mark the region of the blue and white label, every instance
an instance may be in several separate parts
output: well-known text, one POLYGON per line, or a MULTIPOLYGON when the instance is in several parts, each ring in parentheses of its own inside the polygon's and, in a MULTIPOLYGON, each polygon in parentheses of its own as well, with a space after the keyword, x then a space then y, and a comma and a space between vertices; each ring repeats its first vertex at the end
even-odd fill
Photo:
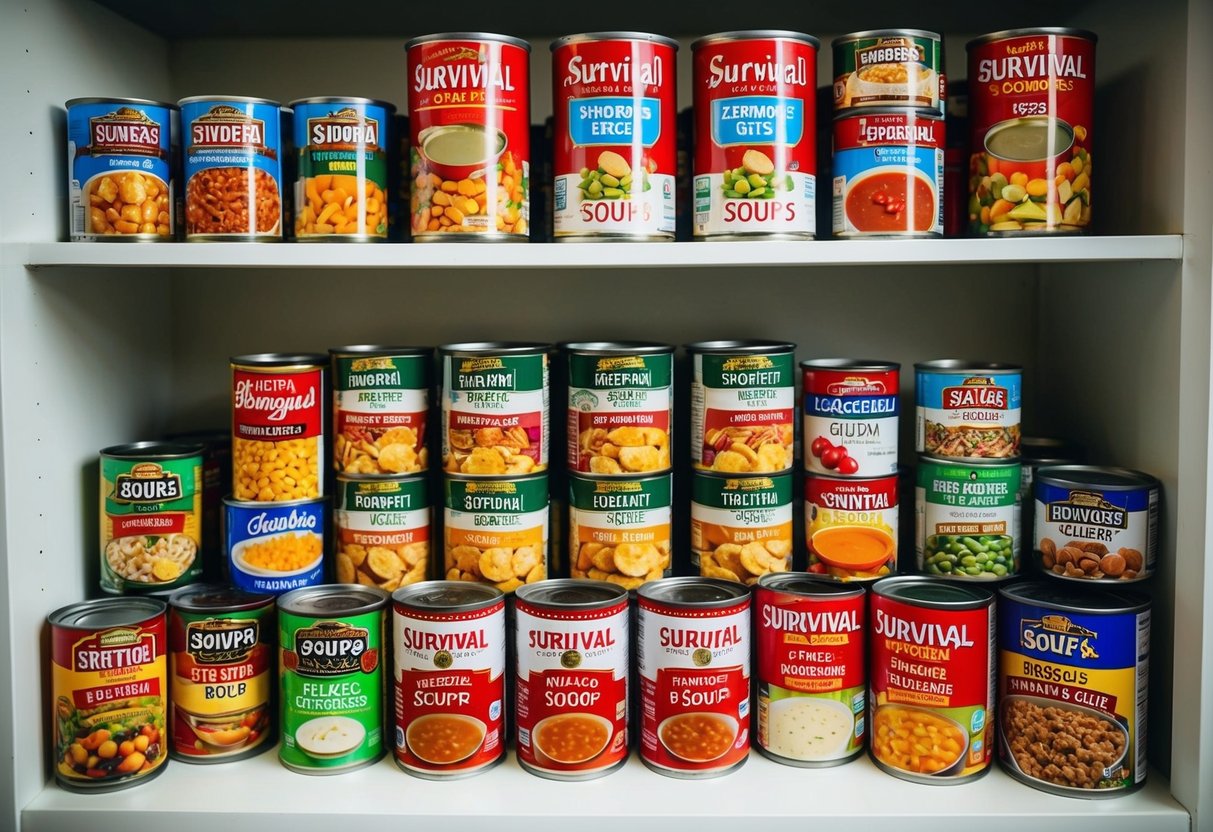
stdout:
POLYGON ((1021 428, 1022 374, 1018 372, 989 373, 976 368, 972 371, 942 372, 918 371, 916 375, 916 451, 943 457, 973 459, 1005 459, 1019 457, 1021 428))
MULTIPOLYGON (((942 234, 944 212, 942 194, 944 154, 942 149, 919 145, 902 146, 872 146, 840 150, 836 149, 833 155, 833 203, 832 226, 834 234, 846 236, 868 233, 889 233, 859 228, 848 214, 846 202, 850 191, 862 178, 879 173, 892 173, 909 178, 920 176, 929 184, 934 201, 934 214, 929 228, 919 233, 942 234)), ((913 198, 912 193, 907 196, 907 201, 913 198)))
POLYGON ((609 97, 573 99, 569 100, 569 134, 574 145, 584 146, 634 144, 638 138, 639 144, 650 147, 657 143, 661 133, 661 101, 655 98, 609 97))
POLYGON ((1156 567, 1158 536, 1159 488, 1147 485, 1125 490, 1102 489, 1096 483, 1088 486, 1054 484, 1037 479, 1034 484, 1035 548, 1039 552, 1044 539, 1049 539, 1057 551, 1070 542, 1101 544, 1106 553, 1121 554, 1125 561, 1124 568, 1133 571, 1133 578, 1143 578, 1152 574, 1156 567))
POLYGON ((804 128, 804 104, 803 100, 776 96, 746 96, 713 100, 711 104, 711 130, 713 143, 718 146, 729 146, 753 144, 776 144, 795 147, 802 139, 804 128))
POLYGON ((327 501, 322 499, 288 504, 225 502, 224 524, 225 559, 231 583, 240 589, 258 593, 278 595, 291 590, 323 583, 326 518, 328 511, 327 501))

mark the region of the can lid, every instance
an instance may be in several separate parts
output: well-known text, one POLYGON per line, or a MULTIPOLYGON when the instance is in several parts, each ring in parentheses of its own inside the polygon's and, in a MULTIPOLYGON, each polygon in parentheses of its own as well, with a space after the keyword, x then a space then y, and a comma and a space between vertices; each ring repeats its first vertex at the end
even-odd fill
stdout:
POLYGON ((899 576, 886 578, 873 584, 872 594, 895 600, 907 601, 919 606, 937 609, 976 609, 990 606, 995 598, 992 592, 977 586, 953 583, 924 576, 899 576))
POLYGON ((1045 464, 1079 464, 1083 455, 1080 445, 1059 438, 1023 436, 1020 441, 1020 454, 1024 461, 1038 465, 1045 464))
POLYGON ((850 582, 845 583, 829 578, 805 573, 785 572, 769 572, 759 578, 757 583, 760 588, 793 594, 815 596, 850 597, 862 596, 867 593, 863 584, 850 582))
POLYGON ((876 37, 902 37, 923 38, 942 42, 941 34, 932 31, 916 29, 874 29, 845 34, 834 39, 831 43, 832 48, 860 39, 876 37))
POLYGON ((298 105, 315 104, 327 104, 332 103, 350 105, 369 105, 383 108, 394 113, 396 109, 395 105, 384 100, 352 96, 317 96, 297 99, 289 102, 286 106, 292 109, 298 105))
POLYGON ((987 43, 1008 38, 1038 35, 1056 35, 1076 37, 1090 40, 1094 43, 1098 41, 1098 36, 1093 32, 1083 29, 1067 27, 1041 27, 1033 28, 1009 29, 987 34, 966 42, 966 50, 987 43))
POLYGON ((549 344, 538 342, 487 341, 483 342, 469 342, 446 344, 438 347, 439 352, 445 356, 511 354, 535 354, 546 353, 551 348, 549 344))
POLYGON ((1143 593, 1121 588, 1089 588, 1057 582, 1025 581, 1008 584, 997 590, 1003 599, 1029 604, 1040 604, 1066 611, 1094 614, 1114 614, 1140 612, 1150 609, 1150 598, 1143 593))
POLYGON ((64 106, 69 109, 75 105, 94 104, 134 105, 141 106, 154 106, 174 110, 179 109, 176 104, 160 101, 138 98, 98 97, 78 97, 66 101, 64 106))
POLYGON ((631 355, 670 354, 674 353, 674 346, 665 343, 645 341, 589 341, 585 342, 561 342, 557 347, 571 354, 588 355, 631 355))
POLYGON ((305 498, 293 500, 275 501, 261 501, 239 500, 231 495, 222 498, 223 504, 229 508, 261 512, 313 505, 322 506, 328 502, 328 496, 313 498, 305 498))
POLYGON ((769 352, 790 352, 795 350, 797 344, 790 342, 773 341, 760 339, 740 339, 738 340, 722 340, 695 342, 684 345, 684 349, 689 353, 732 354, 757 354, 769 352))
POLYGON ((138 625, 155 616, 163 615, 167 608, 165 602, 154 598, 125 596, 92 600, 68 605, 52 612, 47 618, 52 625, 85 629, 97 629, 138 625))
POLYGON ((433 347, 358 344, 356 345, 348 345, 331 348, 327 351, 334 358, 375 356, 393 357, 398 356, 411 356, 429 357, 433 355, 433 347))
POLYGON ((973 457, 952 457, 926 453, 918 453, 919 464, 949 465, 975 467, 1022 467, 1023 462, 1019 457, 999 458, 973 457))
POLYGON ((691 576, 670 578, 646 582, 638 588, 637 593, 640 598, 654 602, 708 608, 718 608, 732 606, 740 599, 748 598, 750 591, 749 586, 719 579, 691 576))
POLYGON ((916 372, 925 373, 965 372, 989 374, 1022 374, 1023 366, 1014 364, 995 362, 976 361, 960 359, 940 359, 915 363, 916 372))
MULTIPOLYGON (((903 123, 908 124, 920 121, 930 121, 945 122, 945 116, 939 109, 926 107, 903 107, 890 104, 874 106, 856 106, 835 108, 833 119, 836 126, 854 119, 870 119, 874 117, 892 117, 895 123, 903 123)), ((870 142, 869 145, 882 144, 895 145, 908 143, 904 138, 888 138, 875 142, 870 142)), ((920 145, 925 145, 925 141, 916 141, 920 145)))
POLYGON ((368 613, 384 607, 389 597, 388 593, 379 588, 357 584, 337 584, 307 587, 291 591, 278 597, 277 604, 280 611, 290 614, 323 618, 368 613))
POLYGON ((443 33, 435 33, 416 37, 404 43, 404 49, 408 50, 417 45, 437 41, 486 41, 503 43, 516 46, 525 49, 528 53, 532 50, 530 44, 525 40, 512 36, 481 32, 447 32, 443 33))
POLYGON ((798 41, 809 44, 816 49, 820 47, 820 42, 817 37, 804 33, 790 30, 774 29, 756 29, 752 30, 740 30, 716 33, 701 37, 692 42, 691 47, 693 51, 705 46, 717 43, 756 40, 782 39, 798 41))
POLYGON ((622 587, 605 581, 569 579, 553 579, 518 587, 515 591, 515 597, 520 601, 539 607, 557 607, 564 609, 592 610, 607 607, 628 600, 628 591, 622 587))
POLYGON ((1083 465, 1058 465, 1036 468, 1035 481, 1058 486, 1081 488, 1094 486, 1104 490, 1117 491, 1159 487, 1159 479, 1144 472, 1124 468, 1083 465))
POLYGON ((872 371, 899 371, 901 363, 881 360, 838 358, 820 358, 801 361, 799 366, 804 369, 840 370, 853 371, 865 370, 872 371))
POLYGON ((223 584, 195 584, 176 591, 168 599, 169 603, 174 609, 191 612, 236 611, 251 610, 272 606, 274 602, 274 596, 250 592, 223 584))
POLYGON ((232 356, 229 360, 233 366, 250 369, 267 368, 304 367, 327 366, 329 360, 327 355, 316 353, 262 353, 232 356))
POLYGON ((486 608, 502 602, 505 594, 492 585, 463 581, 439 580, 416 583, 397 589, 391 596, 395 603, 418 609, 441 612, 471 611, 486 608))
POLYGON ((677 51, 679 47, 678 41, 669 37, 650 33, 630 31, 605 31, 570 35, 558 38, 549 45, 552 52, 564 46, 579 43, 624 40, 632 40, 647 41, 667 46, 677 51))
POLYGON ((195 103, 205 103, 222 104, 226 103, 245 104, 263 104, 278 107, 283 106, 277 101, 265 98, 236 95, 198 95, 179 99, 178 106, 195 103))
POLYGON ((206 451, 205 447, 199 443, 172 442, 166 441, 139 441, 106 447, 98 453, 103 457, 116 458, 179 459, 200 456, 206 451))

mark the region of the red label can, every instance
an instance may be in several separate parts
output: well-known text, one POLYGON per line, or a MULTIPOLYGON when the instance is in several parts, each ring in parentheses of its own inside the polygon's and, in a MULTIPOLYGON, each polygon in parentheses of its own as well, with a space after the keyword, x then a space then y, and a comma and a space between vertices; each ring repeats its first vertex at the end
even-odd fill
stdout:
POLYGON ((324 382, 328 357, 320 354, 258 354, 232 357, 232 499, 239 501, 280 502, 324 497, 324 467, 321 463, 324 446, 325 401, 324 382))
POLYGON ((800 362, 803 375, 803 423, 804 461, 806 471, 818 474, 863 477, 879 477, 896 474, 898 457, 899 385, 900 365, 892 362, 843 359, 818 359, 800 362))
POLYGON ((622 765, 627 757, 628 676, 630 652, 628 590, 606 582, 563 579, 521 586, 515 594, 516 687, 515 692, 517 755, 522 766, 535 774, 557 780, 583 780, 605 775, 622 765))
POLYGON ((954 585, 921 576, 893 577, 872 586, 870 705, 870 753, 878 767, 899 778, 929 784, 949 784, 974 779, 988 772, 993 750, 996 671, 995 658, 994 595, 978 587, 954 585), (923 741, 907 744, 907 732, 923 741))
POLYGON ((809 474, 805 478, 804 500, 805 540, 808 553, 809 572, 829 576, 842 581, 869 581, 884 577, 896 570, 899 532, 899 479, 897 475, 868 479, 853 479, 809 474))
POLYGON ((1082 30, 1059 28, 1001 31, 968 42, 968 59, 970 143, 968 224, 972 234, 1008 234, 1087 230, 1091 219, 1091 167, 1096 35, 1082 30))
POLYGON ((757 744, 761 753, 781 763, 805 767, 820 767, 841 764, 859 755, 864 745, 866 705, 865 638, 865 589, 861 586, 846 586, 816 577, 790 573, 770 573, 760 578, 754 593, 756 626, 757 744))
POLYGON ((487 769, 500 762, 505 752, 504 720, 505 616, 504 594, 492 586, 467 582, 431 581, 406 586, 393 593, 394 611, 393 617, 395 750, 397 764, 409 774, 428 779, 446 779, 470 775, 487 769))
POLYGON ((529 85, 529 44, 516 38, 484 33, 452 33, 421 36, 406 43, 409 70, 408 87, 412 232, 415 242, 463 238, 464 233, 486 238, 527 240, 529 231, 530 139, 529 85))
POLYGON ((645 765, 657 772, 671 777, 692 778, 720 776, 744 764, 750 748, 750 596, 748 587, 727 581, 692 576, 651 582, 638 589, 637 667, 640 685, 641 734, 640 755, 645 765))
POLYGON ((672 240, 675 232, 676 112, 675 63, 678 43, 669 38, 643 33, 611 32, 565 36, 553 42, 554 168, 554 238, 595 237, 672 240))
POLYGON ((694 236, 703 237, 760 235, 812 239, 816 229, 816 71, 819 40, 806 34, 774 29, 712 35, 693 42, 694 149, 694 236))

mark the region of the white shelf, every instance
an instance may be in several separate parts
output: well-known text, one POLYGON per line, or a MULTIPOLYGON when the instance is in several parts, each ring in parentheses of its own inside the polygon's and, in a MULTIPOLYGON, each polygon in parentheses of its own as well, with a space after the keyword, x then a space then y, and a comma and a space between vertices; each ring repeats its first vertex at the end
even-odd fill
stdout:
POLYGON ((623 769, 599 780, 580 783, 553 782, 524 772, 511 756, 500 767, 474 778, 449 782, 423 781, 405 774, 388 758, 366 769, 328 777, 311 777, 286 770, 271 750, 253 759, 208 767, 172 762, 158 780, 119 792, 91 795, 72 794, 50 784, 24 809, 23 828, 26 832, 54 832, 85 827, 91 832, 128 832, 133 816, 144 826, 172 828, 175 832, 221 828, 226 832, 288 828, 295 832, 328 832, 391 818, 395 828, 540 832, 575 828, 581 832, 626 828, 631 832, 693 827, 699 832, 753 828, 801 831, 834 820, 861 821, 864 832, 907 832, 912 829, 1019 832, 1026 828, 1110 832, 1189 832, 1189 814, 1170 796, 1168 781, 1153 771, 1142 791, 1116 799, 1088 800, 1053 796, 1018 783, 996 768, 977 782, 948 787, 913 784, 882 773, 865 757, 838 768, 802 769, 778 765, 754 753, 741 769, 723 778, 697 781, 671 780, 647 770, 633 754, 623 769))
POLYGON ((677 267, 922 265, 988 263, 1040 263, 1178 261, 1183 257, 1183 236, 1177 235, 1090 237, 1068 236, 987 239, 703 242, 661 243, 530 243, 374 244, 303 243, 269 244, 243 243, 52 243, 30 244, 13 253, 13 259, 33 268, 76 266, 96 267, 273 268, 465 269, 469 268, 560 269, 677 267))

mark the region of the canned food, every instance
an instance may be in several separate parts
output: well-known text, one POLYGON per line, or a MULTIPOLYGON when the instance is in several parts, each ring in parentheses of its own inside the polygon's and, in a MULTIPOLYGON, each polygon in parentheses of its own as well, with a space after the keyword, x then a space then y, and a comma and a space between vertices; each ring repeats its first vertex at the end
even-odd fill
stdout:
POLYGON ((804 464, 807 472, 865 478, 890 476, 897 471, 900 376, 900 365, 892 362, 843 359, 814 359, 800 362, 803 378, 803 422, 804 464))
POLYGON ((233 499, 245 501, 276 502, 318 498, 324 495, 324 468, 322 464, 325 420, 325 372, 327 357, 320 354, 270 354, 239 355, 230 359, 232 373, 233 499))
POLYGON ((1096 34, 1083 30, 1063 28, 1016 29, 989 34, 968 43, 968 77, 972 85, 969 102, 971 154, 969 167, 968 218, 970 233, 985 235, 1086 231, 1091 221, 1091 168, 1096 34))
POLYGON ((200 584, 180 590, 170 597, 169 641, 172 726, 170 752, 175 759, 199 763, 226 762, 253 756, 272 747, 276 729, 273 701, 275 650, 274 598, 216 584, 200 584))
POLYGON ((582 342, 564 344, 568 372, 567 417, 569 470, 598 475, 631 475, 669 469, 673 405, 672 396, 673 346, 643 342, 582 342))
POLYGON ((520 764, 532 773, 555 780, 585 780, 600 777, 622 767, 628 755, 628 683, 630 648, 628 592, 613 584, 562 579, 519 588, 515 597, 515 647, 516 655, 515 708, 516 747, 520 764))
POLYGON ((201 513, 200 546, 205 580, 217 580, 222 549, 222 515, 223 497, 232 481, 231 450, 232 438, 230 430, 219 429, 169 434, 165 437, 167 441, 178 444, 198 444, 203 446, 201 477, 202 506, 201 513))
POLYGON ((100 515, 101 589, 111 593, 165 592, 199 580, 203 572, 199 548, 201 541, 202 499, 202 462, 204 450, 201 445, 160 442, 138 442, 108 447, 100 451, 100 515))
POLYGON ((271 504, 242 502, 225 497, 225 558, 228 580, 238 588, 253 593, 278 595, 291 590, 321 584, 324 579, 324 544, 328 503, 323 499, 271 504))
POLYGON ((508 594, 525 583, 534 583, 548 578, 548 535, 549 527, 548 477, 546 473, 523 477, 474 478, 449 475, 444 479, 444 575, 448 580, 477 581, 489 583, 508 594))
POLYGON ((156 777, 163 769, 167 759, 166 697, 168 692, 165 603, 152 598, 110 598, 83 602, 63 607, 50 614, 52 649, 52 697, 51 722, 53 726, 55 777, 61 787, 71 791, 94 792, 118 790, 156 777))
POLYGON ((1021 542, 1018 536, 1021 520, 1018 498, 1022 466, 1016 461, 972 463, 921 456, 918 467, 916 493, 916 555, 919 570, 942 578, 998 580, 1016 576, 1020 569, 1021 542))
POLYGON ((554 239, 613 238, 639 240, 673 240, 675 231, 676 89, 675 73, 678 44, 674 39, 638 32, 602 32, 561 37, 551 43, 555 125, 554 160, 554 239))
POLYGON ((1077 580, 1139 581, 1153 575, 1157 565, 1160 485, 1154 476, 1127 469, 1070 465, 1041 468, 1036 474, 1034 502, 1035 524, 1034 548, 1042 570, 1050 577, 1077 580))
POLYGON ((896 571, 899 546, 899 476, 895 475, 871 479, 846 479, 813 475, 806 476, 804 493, 805 533, 809 572, 829 576, 842 581, 867 581, 884 577, 896 571))
POLYGON ((529 198, 530 171, 529 44, 516 38, 484 33, 450 33, 421 36, 405 43, 409 68, 408 109, 411 135, 410 162, 412 234, 415 241, 487 239, 527 240, 530 225, 529 198), (449 237, 449 232, 462 232, 471 236, 449 237))
POLYGON ((338 472, 363 475, 395 475, 416 473, 428 469, 427 431, 433 350, 429 348, 352 345, 331 349, 333 389, 333 465, 338 472))
POLYGON ((692 362, 691 460, 694 467, 726 473, 776 473, 792 468, 793 461, 795 413, 794 343, 749 340, 699 342, 685 346, 692 362))
POLYGON ((506 646, 505 605, 503 593, 493 587, 458 581, 433 581, 402 588, 393 593, 394 704, 395 754, 397 765, 410 774, 429 779, 453 779, 486 770, 503 760, 506 743, 504 718, 506 646))
POLYGON ((288 769, 305 774, 335 774, 372 764, 383 755, 384 674, 383 641, 387 593, 375 587, 341 584, 297 589, 278 598, 280 719, 282 738, 277 755, 288 769))
POLYGON ((946 82, 942 57, 942 40, 938 33, 912 29, 888 29, 861 32, 845 35, 832 41, 834 76, 833 94, 835 111, 843 111, 858 108, 878 108, 903 107, 933 110, 942 115, 944 111, 946 82))
POLYGON ((948 785, 977 779, 988 771, 993 752, 996 669, 994 651, 994 594, 980 587, 950 584, 919 576, 890 577, 873 585, 871 600, 870 754, 878 767, 895 777, 925 784, 948 785), (908 733, 924 737, 923 749, 908 747, 900 739, 908 733))
POLYGON ((940 237, 943 232, 943 219, 945 124, 938 112, 921 110, 878 110, 874 108, 837 116, 834 121, 833 186, 833 233, 838 238, 879 237, 940 237))
POLYGON ((793 551, 793 476, 791 472, 769 476, 728 477, 693 470, 691 493, 691 565, 704 577, 754 584, 766 573, 788 571, 791 567, 793 551))
POLYGON ((1020 445, 1022 467, 1021 482, 1019 497, 1022 523, 1021 538, 1025 543, 1029 541, 1035 542, 1034 479, 1036 470, 1043 467, 1082 464, 1084 455, 1080 447, 1061 439, 1023 436, 1020 445))
POLYGON ((855 758, 863 749, 866 730, 865 593, 863 586, 845 586, 816 577, 792 573, 763 575, 753 592, 757 639, 756 654, 757 747, 761 753, 779 763, 803 767, 836 766, 855 758))
POLYGON ((549 460, 549 359, 547 345, 535 343, 481 342, 444 345, 439 348, 442 368, 442 448, 444 471, 477 475, 525 474, 545 470, 549 460))
POLYGON ((389 103, 364 98, 316 97, 293 101, 290 105, 294 112, 294 142, 298 169, 292 178, 296 211, 294 232, 296 240, 349 241, 380 241, 388 238, 388 154, 391 143, 390 131, 396 108, 389 103))
POLYGON ((640 758, 647 767, 666 776, 696 779, 723 775, 745 764, 750 746, 750 595, 748 587, 730 582, 698 577, 680 577, 647 584, 638 590, 637 672, 640 680, 640 758))
POLYGON ((806 34, 776 29, 719 33, 693 42, 694 147, 694 237, 703 239, 721 237, 811 239, 816 231, 816 71, 819 40, 806 34))
POLYGON ((569 474, 569 563, 572 577, 608 582, 632 591, 648 581, 658 580, 669 575, 671 567, 672 515, 672 473, 646 477, 610 478, 569 474))
POLYGON ((186 240, 280 241, 283 236, 282 155, 281 114, 279 103, 265 99, 236 96, 196 96, 180 100, 186 147, 184 156, 186 240))
POLYGON ((335 578, 340 583, 374 585, 390 592, 401 586, 428 579, 431 539, 431 514, 428 480, 423 477, 364 480, 338 474, 334 516, 335 557, 335 578))
POLYGON ((67 164, 69 179, 69 219, 71 241, 108 241, 113 240, 172 241, 175 231, 175 173, 173 117, 177 110, 173 105, 139 99, 107 98, 79 98, 66 101, 68 127, 67 164))
POLYGON ((1063 796, 1094 798, 1122 796, 1143 786, 1147 774, 1146 726, 1147 722, 1151 603, 1145 595, 1121 590, 1094 592, 1066 589, 1054 584, 1033 582, 1010 585, 999 591, 999 754, 1003 767, 1015 778, 1038 789, 1063 796))
POLYGON ((965 459, 1001 459, 1019 457, 1021 431, 1022 368, 1016 365, 976 362, 947 359, 916 363, 916 451, 942 457, 965 459))

